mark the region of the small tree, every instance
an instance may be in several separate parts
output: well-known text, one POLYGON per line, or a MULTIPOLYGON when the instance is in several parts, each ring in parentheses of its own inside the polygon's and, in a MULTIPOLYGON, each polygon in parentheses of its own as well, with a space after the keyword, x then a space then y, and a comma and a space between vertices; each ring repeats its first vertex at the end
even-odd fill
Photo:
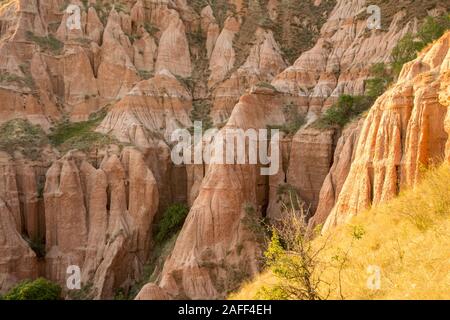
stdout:
POLYGON ((337 126, 342 128, 348 123, 370 108, 374 101, 374 97, 366 96, 361 96, 341 95, 336 103, 327 110, 319 119, 316 124, 320 127, 330 127, 337 126))
POLYGON ((418 32, 417 35, 421 42, 423 47, 437 39, 438 39, 443 35, 446 30, 450 29, 450 15, 446 15, 448 16, 434 17, 428 16, 418 32))
POLYGON ((429 44, 438 39, 445 33, 445 31, 450 29, 450 15, 444 15, 446 16, 434 17, 427 17, 417 33, 414 35, 410 33, 407 34, 401 39, 393 50, 391 56, 391 63, 394 74, 397 78, 400 73, 404 64, 411 61, 417 57, 417 53, 429 44))
POLYGON ((164 213, 158 225, 156 236, 156 242, 160 243, 167 239, 170 235, 177 231, 182 226, 187 215, 189 211, 188 207, 183 204, 174 204, 167 208, 164 213))
POLYGON ((417 40, 413 35, 409 33, 401 39, 393 50, 391 55, 392 59, 392 66, 394 74, 398 77, 402 69, 404 64, 415 59, 417 56, 417 52, 423 48, 423 43, 417 40))
POLYGON ((326 299, 330 293, 323 292, 322 287, 331 287, 321 277, 324 266, 319 258, 320 252, 324 250, 327 244, 327 241, 320 247, 313 246, 312 242, 306 237, 307 226, 304 206, 301 202, 295 203, 291 199, 289 206, 283 203, 283 207, 285 215, 283 220, 273 230, 272 237, 265 255, 267 265, 278 279, 278 283, 273 286, 265 286, 258 293, 258 298, 267 299, 321 300, 326 299))
POLYGON ((21 282, 14 287, 7 293, 2 297, 5 300, 61 300, 61 293, 62 289, 59 285, 51 282, 43 278, 39 278, 33 281, 29 280, 25 280, 21 282))
POLYGON ((374 99, 375 99, 382 95, 386 90, 388 86, 392 83, 393 79, 390 68, 384 63, 377 63, 371 66, 370 72, 371 78, 365 81, 365 95, 374 99))

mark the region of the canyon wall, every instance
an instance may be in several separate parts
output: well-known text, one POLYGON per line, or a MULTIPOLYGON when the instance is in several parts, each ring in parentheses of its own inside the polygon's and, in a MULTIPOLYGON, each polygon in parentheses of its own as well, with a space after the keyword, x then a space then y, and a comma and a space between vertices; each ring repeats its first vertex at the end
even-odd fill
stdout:
POLYGON ((81 282, 86 286, 92 286, 92 298, 112 298, 118 288, 127 288, 142 276, 143 268, 151 249, 151 227, 158 208, 158 190, 154 176, 147 166, 141 153, 133 149, 125 149, 120 156, 114 154, 106 156, 97 170, 83 156, 70 153, 60 160, 53 163, 48 172, 44 191, 46 234, 45 276, 59 283, 65 283, 68 266, 78 266, 82 272, 81 282))
MULTIPOLYGON (((235 106, 225 127, 251 128, 265 128, 269 125, 286 124, 287 119, 277 119, 269 117, 276 111, 283 117, 283 106, 289 103, 294 104, 301 113, 307 115, 307 125, 295 134, 288 152, 288 164, 276 177, 269 179, 254 173, 255 166, 250 174, 239 166, 232 167, 212 164, 208 167, 197 198, 194 202, 188 217, 171 255, 166 262, 163 272, 157 284, 148 284, 141 292, 139 299, 156 299, 162 296, 176 298, 221 298, 231 287, 224 287, 223 283, 231 284, 236 277, 233 269, 227 267, 235 264, 231 257, 236 257, 233 249, 240 248, 244 257, 255 252, 254 245, 249 246, 248 240, 236 238, 236 234, 243 234, 238 227, 241 220, 250 219, 255 211, 259 220, 267 214, 280 218, 276 202, 274 189, 285 183, 292 185, 299 195, 312 209, 312 215, 317 207, 319 212, 311 222, 312 226, 323 223, 337 200, 348 173, 352 159, 356 157, 354 149, 360 133, 360 125, 355 124, 344 131, 344 135, 338 140, 339 132, 333 129, 321 131, 310 124, 343 93, 356 95, 364 93, 364 81, 369 75, 369 70, 373 63, 388 61, 391 50, 402 36, 415 29, 417 21, 413 19, 406 24, 401 22, 405 12, 394 15, 388 30, 367 30, 367 21, 354 13, 365 10, 364 1, 338 1, 328 20, 322 27, 321 36, 314 47, 300 56, 295 63, 272 80, 273 89, 267 89, 277 102, 269 115, 266 107, 267 93, 256 89, 241 98, 240 102, 235 106), (219 230, 224 230, 223 221, 234 231, 224 237, 219 230), (260 190, 259 196, 255 191, 250 193, 245 190, 260 190), (228 177, 233 178, 229 187, 227 183, 228 177), (206 253, 212 260, 203 258, 206 253), (248 204, 252 204, 252 210, 248 210, 248 204), (339 153, 334 153, 337 144, 339 153)), ((238 265, 241 270, 249 270, 243 258, 238 265)))
POLYGON ((392 198, 401 186, 416 183, 420 167, 449 156, 448 140, 448 39, 444 38, 404 69, 398 83, 376 102, 367 118, 344 129, 318 129, 312 123, 343 94, 362 95, 373 63, 388 62, 392 49, 407 32, 414 31, 425 15, 443 8, 424 4, 419 14, 411 15, 409 4, 401 10, 387 10, 382 30, 368 30, 366 0, 251 1, 219 0, 210 5, 201 1, 120 1, 113 5, 108 1, 69 1, 80 7, 80 28, 71 28, 65 0, 17 0, 4 3, 0 9, 0 126, 14 119, 23 119, 40 126, 51 136, 55 128, 74 123, 96 124, 89 136, 109 137, 101 147, 92 145, 88 150, 65 150, 48 142, 40 149, 40 158, 32 160, 17 150, 2 150, 0 156, 0 291, 4 291, 22 279, 44 276, 65 286, 68 266, 75 265, 81 268, 83 289, 91 299, 112 298, 121 290, 126 293, 144 276, 144 268, 153 249, 152 231, 166 208, 173 203, 189 203, 190 211, 173 249, 155 283, 147 284, 139 294, 138 299, 185 298, 221 298, 259 270, 263 248, 259 223, 264 217, 272 221, 283 218, 279 197, 279 189, 288 185, 309 208, 312 227, 325 223, 327 229, 370 205, 392 198), (203 121, 206 127, 249 129, 279 128, 290 122, 285 106, 292 106, 295 113, 307 121, 296 132, 281 132, 280 170, 273 176, 261 176, 260 165, 174 165, 170 158, 172 133, 178 129, 191 129, 194 121, 203 121))
POLYGON ((424 50, 417 59, 406 64, 403 69, 396 84, 377 100, 364 121, 349 174, 343 186, 336 205, 324 224, 324 230, 328 230, 333 226, 347 221, 351 217, 373 205, 392 199, 402 188, 416 184, 420 178, 421 169, 437 164, 448 157, 448 82, 450 50, 449 49, 450 33, 447 32, 443 37, 424 50))

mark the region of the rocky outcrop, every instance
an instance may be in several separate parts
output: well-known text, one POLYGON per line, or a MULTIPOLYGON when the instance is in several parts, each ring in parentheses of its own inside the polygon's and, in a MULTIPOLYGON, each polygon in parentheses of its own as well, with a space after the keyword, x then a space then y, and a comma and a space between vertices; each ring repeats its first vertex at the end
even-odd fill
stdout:
POLYGON ((39 185, 42 180, 42 173, 45 169, 45 163, 32 162, 24 159, 14 158, 4 152, 0 152, 0 292, 3 292, 19 281, 25 279, 36 278, 39 274, 38 259, 37 254, 30 248, 35 244, 39 244, 45 236, 41 233, 44 221, 43 204, 42 199, 39 193, 39 185))
POLYGON ((212 8, 208 4, 201 12, 201 27, 203 32, 206 33, 206 46, 208 60, 210 58, 215 45, 218 38, 220 34, 220 28, 214 15, 212 8))
MULTIPOLYGON (((164 293, 173 298, 208 299, 222 297, 226 291, 234 288, 245 278, 255 273, 258 269, 258 257, 261 252, 258 243, 258 235, 253 228, 262 215, 262 208, 267 205, 267 186, 263 182, 267 177, 260 176, 258 165, 231 165, 211 164, 201 185, 198 197, 193 204, 173 251, 164 266, 159 284, 164 293)), ((285 121, 280 105, 280 100, 273 90, 255 89, 251 94, 243 96, 235 108, 228 123, 224 128, 240 128, 244 129, 265 127, 269 124, 278 124, 285 121)), ((139 295, 139 299, 153 299, 155 291, 160 296, 160 290, 149 290, 147 286, 139 295)))
POLYGON ((16 14, 18 7, 18 3, 19 2, 16 1, 2 4, 0 12, 0 39, 2 39, 10 37, 14 34, 17 23, 18 17, 16 14))
POLYGON ((337 1, 336 5, 321 30, 319 39, 313 48, 301 55, 294 64, 276 77, 272 84, 279 90, 295 97, 298 104, 304 112, 312 112, 318 115, 335 102, 338 97, 343 94, 349 94, 358 95, 364 93, 364 81, 368 78, 370 66, 375 63, 388 61, 391 51, 398 41, 406 32, 414 30, 416 22, 413 18, 406 24, 401 23, 405 12, 401 10, 395 15, 386 31, 368 29, 365 12, 367 4, 363 1, 353 0, 351 1, 337 1))
POLYGON ((146 165, 143 156, 137 150, 126 148, 119 157, 115 155, 106 156, 98 170, 85 160, 82 155, 69 154, 52 165, 48 172, 44 193, 46 214, 46 252, 45 260, 47 277, 62 284, 66 282, 68 266, 78 266, 82 273, 82 284, 90 289, 94 298, 113 298, 117 288, 127 290, 141 275, 151 247, 151 228, 158 206, 158 190, 152 173, 146 165))
POLYGON ((319 195, 317 209, 313 211, 314 215, 309 221, 308 227, 312 231, 317 227, 323 225, 334 206, 345 182, 355 155, 356 147, 363 121, 363 120, 353 122, 344 129, 337 143, 334 153, 333 165, 331 167, 321 187, 319 195))
POLYGON ((146 157, 134 148, 126 148, 119 156, 111 148, 97 169, 90 163, 95 163, 91 158, 79 152, 73 151, 57 161, 52 150, 41 150, 44 160, 31 161, 16 152, 14 158, 2 152, 0 156, 0 212, 1 218, 0 231, 0 292, 3 292, 19 281, 25 279, 31 279, 42 276, 60 283, 69 298, 74 291, 66 291, 67 270, 71 266, 80 267, 84 298, 113 298, 119 288, 126 292, 141 278, 144 266, 152 247, 151 231, 153 222, 159 207, 159 193, 156 180, 148 166, 146 157))
POLYGON ((86 27, 86 34, 90 40, 94 41, 95 43, 100 44, 102 37, 104 29, 104 27, 98 16, 97 12, 96 12, 95 8, 91 7, 89 7, 87 16, 86 27))
POLYGON ((211 54, 211 58, 209 64, 209 68, 211 72, 209 79, 209 86, 211 87, 223 80, 229 71, 233 68, 235 61, 235 51, 233 47, 233 40, 235 35, 239 29, 239 22, 234 18, 228 18, 219 36, 216 41, 214 48, 211 54))
POLYGON ((297 191, 287 184, 287 171, 289 167, 292 137, 284 135, 280 142, 280 147, 281 151, 279 157, 280 168, 276 174, 269 176, 268 181, 268 204, 266 212, 266 217, 270 223, 276 223, 284 218, 285 209, 284 205, 289 205, 291 200, 294 201, 294 206, 297 199, 299 201, 297 191))
POLYGON ((189 47, 185 32, 185 28, 183 23, 176 12, 173 12, 169 18, 168 27, 163 31, 159 42, 158 55, 156 62, 156 71, 168 70, 173 74, 182 77, 189 77, 192 71, 189 47))
POLYGON ((319 192, 333 162, 333 158, 336 142, 336 135, 339 133, 334 129, 323 130, 311 127, 300 129, 293 138, 290 155, 289 168, 287 172, 287 183, 296 190, 300 200, 307 204, 310 214, 316 210, 319 200, 319 192))
POLYGON ((136 83, 139 79, 136 69, 132 62, 133 48, 129 39, 122 29, 120 15, 113 9, 109 16, 108 21, 103 36, 103 44, 101 48, 101 54, 97 77, 101 96, 107 99, 114 99, 123 97, 136 83))
POLYGON ((134 63, 137 69, 141 71, 149 72, 153 72, 155 68, 155 62, 157 54, 157 46, 155 42, 155 39, 146 32, 142 27, 139 31, 142 37, 133 43, 134 51, 134 63))
POLYGON ((59 117, 60 113, 54 102, 43 99, 41 100, 33 94, 35 89, 30 71, 30 61, 37 46, 27 38, 27 31, 33 30, 35 34, 39 36, 43 35, 46 31, 43 19, 39 13, 39 9, 36 1, 21 0, 12 2, 4 5, 0 13, 0 19, 2 27, 0 47, 0 93, 2 104, 0 122, 8 121, 14 118, 25 118, 48 129, 51 120, 59 117))
MULTIPOLYGON (((257 84, 264 82, 269 83, 279 73, 287 67, 286 63, 283 58, 278 45, 275 40, 272 32, 258 28, 255 35, 255 44, 250 48, 248 57, 243 65, 238 68, 233 72, 234 61, 230 61, 231 68, 225 67, 222 60, 219 64, 222 68, 226 68, 226 74, 230 73, 228 77, 221 83, 217 85, 212 94, 213 98, 213 107, 211 111, 211 117, 215 123, 220 124, 227 120, 240 96, 244 94, 248 89, 257 84)), ((212 68, 212 72, 211 77, 218 76, 212 68)), ((223 50, 217 45, 215 50, 223 50)), ((214 62, 213 55, 210 63, 214 62)), ((226 58, 226 56, 221 57, 226 58)))
POLYGON ((98 129, 99 132, 114 134, 119 140, 127 142, 133 142, 144 146, 148 143, 141 142, 138 138, 144 139, 149 135, 142 131, 146 130, 155 135, 164 137, 169 141, 172 132, 176 129, 182 127, 190 127, 191 125, 189 114, 192 108, 192 99, 190 94, 186 88, 168 70, 163 70, 157 74, 154 78, 140 82, 110 111, 98 129))
POLYGON ((371 205, 375 205, 393 198, 405 186, 410 186, 416 183, 420 177, 420 167, 428 166, 441 161, 445 158, 448 135, 445 118, 448 112, 448 100, 446 96, 448 85, 449 62, 450 52, 449 48, 450 34, 447 32, 442 38, 422 52, 418 58, 405 65, 396 84, 378 99, 370 111, 363 125, 352 165, 335 207, 323 226, 325 231, 336 225, 342 223, 371 205))
MULTIPOLYGON (((0 292, 4 292, 20 280, 25 279, 36 278, 38 275, 38 265, 36 256, 27 243, 22 237, 20 233, 17 229, 16 220, 14 214, 8 206, 4 199, 0 198, 0 284, 0 292)), ((13 199, 7 199, 10 201, 13 199)))
POLYGON ((151 284, 147 284, 144 286, 136 297, 135 300, 148 300, 150 296, 152 300, 169 300, 170 298, 161 288, 154 284, 150 283, 151 284))
MULTIPOLYGON (((209 99, 213 104, 212 116, 215 123, 220 124, 225 122, 241 95, 258 81, 270 81, 287 66, 272 30, 257 28, 258 22, 256 16, 245 17, 250 14, 248 5, 238 1, 223 6, 230 11, 209 6, 198 8, 198 4, 190 4, 185 1, 160 2, 129 1, 117 7, 113 6, 95 7, 89 2, 86 9, 84 2, 74 0, 71 4, 80 6, 80 29, 66 26, 71 14, 62 11, 63 5, 61 1, 43 3, 29 0, 24 0, 5 6, 0 14, 3 38, 7 40, 1 45, 0 68, 30 84, 29 88, 22 83, 0 87, 10 90, 7 94, 15 98, 14 108, 4 109, 6 120, 19 116, 25 117, 47 128, 67 112, 72 121, 86 120, 91 113, 122 98, 142 79, 148 79, 156 73, 168 71, 189 81, 191 76, 195 76, 196 87, 201 88, 200 92, 196 92, 196 98, 209 99), (249 37, 241 45, 234 42, 237 33, 244 33, 244 38, 249 37), (198 71, 200 75, 193 75, 193 66, 205 65, 205 70, 198 71), (241 23, 249 20, 250 29, 241 30, 241 23), (19 102, 26 97, 27 101, 25 111, 19 102), (24 65, 31 66, 31 74, 22 70, 24 65), (237 15, 230 16, 235 7, 237 15), (207 92, 207 81, 212 93, 207 92), (206 74, 209 65, 210 75, 206 74), (240 60, 236 62, 236 53, 240 60), (205 56, 201 53, 205 49, 205 56)), ((270 3, 271 11, 275 10, 276 4, 270 3)))

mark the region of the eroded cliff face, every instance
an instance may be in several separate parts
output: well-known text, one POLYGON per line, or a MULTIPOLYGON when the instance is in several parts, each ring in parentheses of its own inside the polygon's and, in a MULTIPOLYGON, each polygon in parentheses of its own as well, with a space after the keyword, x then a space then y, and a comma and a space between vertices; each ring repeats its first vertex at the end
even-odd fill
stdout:
MULTIPOLYGON (((208 299, 216 297, 223 297, 226 292, 233 289, 244 279, 256 273, 259 267, 260 245, 260 234, 256 227, 266 200, 265 195, 269 189, 266 182, 267 177, 260 176, 259 165, 227 165, 211 164, 202 183, 197 197, 193 204, 173 251, 165 264, 161 277, 159 290, 155 290, 153 284, 149 284, 139 295, 139 299, 153 299, 155 294, 159 296, 161 292, 173 298, 208 299)), ((240 128, 245 129, 266 127, 269 123, 280 124, 285 121, 280 105, 279 98, 274 91, 267 90, 255 91, 242 97, 236 106, 224 130, 228 128, 240 128)))
MULTIPOLYGON (((34 171, 27 166, 23 169, 16 166, 12 158, 7 154, 2 152, 0 155, 0 170, 1 174, 0 185, 0 266, 0 290, 4 290, 21 279, 28 278, 35 278, 38 274, 38 263, 36 255, 30 247, 22 235, 23 231, 35 239, 40 235, 35 233, 38 229, 39 217, 39 213, 36 207, 37 203, 37 193, 29 193, 25 190, 21 190, 18 183, 20 171, 27 171, 29 176, 34 176, 34 171), (27 198, 23 203, 27 205, 26 210, 21 210, 20 196, 27 198)), ((28 180, 27 189, 32 189, 32 185, 36 183, 36 179, 28 180)))
MULTIPOLYGON (((229 78, 228 69, 221 79, 214 68, 227 53, 216 42, 230 27, 237 35, 248 11, 246 4, 223 1, 223 8, 212 8, 206 4, 189 6, 186 1, 123 1, 112 6, 108 1, 69 2, 80 7, 79 27, 68 24, 78 14, 65 12, 68 2, 60 0, 51 1, 19 0, 3 3, 0 12, 0 93, 2 102, 0 124, 20 117, 49 130, 62 120, 83 121, 102 108, 110 109, 97 131, 114 137, 122 143, 136 145, 140 150, 128 149, 121 153, 114 146, 111 154, 109 146, 85 154, 74 151, 65 155, 52 150, 53 156, 32 166, 14 155, 5 155, 2 195, 2 275, 0 283, 2 292, 20 279, 45 276, 65 286, 68 265, 78 265, 82 272, 82 283, 93 298, 111 298, 120 287, 126 292, 142 275, 142 270, 151 249, 151 232, 155 215, 170 204, 187 200, 187 168, 173 165, 170 159, 170 149, 167 142, 175 129, 192 127, 193 100, 214 101, 207 81, 216 78, 215 85, 219 86, 229 78), (32 247, 44 243, 46 249, 32 247)), ((272 33, 259 28, 255 39, 256 23, 250 18, 251 32, 238 42, 246 48, 238 54, 239 62, 230 64, 230 69, 240 69, 240 75, 226 86, 232 91, 231 108, 250 84, 238 78, 252 77, 252 83, 273 77, 287 66, 272 33)), ((236 43, 225 40, 225 46, 236 47, 236 43)), ((204 174, 190 183, 200 184, 204 174)))
POLYGON ((352 163, 355 155, 356 147, 360 133, 363 124, 363 120, 357 120, 344 129, 337 143, 334 153, 333 165, 331 167, 320 189, 318 205, 315 211, 311 211, 315 214, 309 221, 308 227, 312 233, 317 227, 322 227, 328 217, 336 202, 348 175, 352 163))
POLYGON ((120 156, 114 154, 106 156, 97 170, 81 155, 69 154, 52 165, 48 171, 44 192, 45 206, 46 238, 45 274, 52 280, 63 283, 67 277, 67 268, 72 265, 77 266, 82 270, 82 283, 86 286, 92 286, 92 298, 112 298, 119 288, 126 289, 142 276, 143 268, 151 248, 151 227, 158 208, 158 190, 154 176, 147 166, 141 153, 133 149, 125 149, 120 156))
MULTIPOLYGON (((21 150, 17 144, 15 151, 11 153, 0 151, 0 199, 1 204, 0 235, 1 240, 0 249, 1 256, 0 291, 4 291, 22 279, 31 279, 36 277, 40 274, 43 251, 40 245, 45 237, 45 215, 43 193, 46 170, 57 157, 57 153, 47 146, 39 149, 39 154, 30 146, 25 150, 21 150)), ((16 129, 9 133, 10 137, 15 134, 19 137, 23 137, 17 127, 11 126, 16 129)), ((6 137, 1 137, 2 147, 6 137)))
POLYGON ((152 228, 159 204, 159 193, 156 180, 145 160, 143 153, 132 147, 125 148, 121 153, 116 147, 100 153, 96 162, 84 153, 77 151, 70 152, 60 159, 57 151, 47 145, 37 159, 31 159, 17 150, 13 156, 1 151, 1 177, 0 181, 1 217, 1 291, 5 291, 20 280, 42 276, 65 285, 68 274, 68 267, 73 266, 80 267, 84 298, 113 298, 119 289, 126 291, 141 278, 144 266, 152 247, 152 228))
MULTIPOLYGON (((356 124, 346 129, 338 142, 339 131, 335 129, 319 130, 310 124, 341 94, 363 94, 365 81, 369 74, 368 70, 373 63, 387 60, 393 47, 406 32, 415 28, 415 21, 400 23, 402 12, 394 17, 388 31, 367 31, 366 21, 353 13, 364 9, 364 3, 360 1, 350 2, 338 1, 328 21, 322 28, 322 36, 314 47, 300 56, 294 65, 286 69, 271 82, 275 90, 269 90, 277 102, 271 112, 278 112, 278 117, 272 118, 258 96, 264 97, 265 91, 253 90, 249 96, 245 95, 233 109, 226 126, 242 128, 252 127, 259 128, 287 122, 282 107, 289 103, 294 104, 300 113, 307 114, 308 124, 295 134, 285 153, 287 159, 278 175, 268 179, 253 173, 249 174, 239 166, 227 167, 213 164, 208 167, 199 192, 171 256, 166 263, 157 287, 153 284, 147 285, 141 292, 138 299, 151 299, 163 296, 195 298, 213 298, 222 297, 225 290, 222 283, 234 278, 233 269, 226 270, 216 261, 229 261, 223 266, 232 266, 231 259, 223 255, 225 242, 241 248, 257 248, 246 240, 236 238, 235 233, 228 234, 228 241, 207 230, 222 230, 222 222, 225 217, 233 231, 238 221, 250 217, 250 213, 241 209, 252 202, 258 217, 267 216, 272 219, 282 219, 277 201, 278 195, 276 190, 281 186, 288 184, 296 190, 300 198, 310 206, 312 215, 318 207, 318 214, 311 222, 312 226, 323 223, 334 205, 346 178, 355 152, 354 147, 358 138, 360 127, 356 124), (235 193, 226 188, 210 188, 224 185, 230 176, 234 177, 232 187, 240 192, 235 193), (202 255, 205 250, 214 260, 204 265, 202 255), (249 193, 244 190, 256 190, 261 193, 249 193), (227 217, 234 217, 234 225, 229 221, 227 217), (228 212, 229 204, 232 204, 232 211, 228 212), (383 43, 383 48, 374 43, 383 43), (340 153, 335 153, 336 144, 340 153), (246 106, 253 101, 252 107, 246 106), (226 210, 221 207, 226 203, 226 210)), ((240 270, 248 270, 241 262, 240 270)), ((220 67, 226 67, 225 60, 220 67)), ((233 250, 227 247, 232 255, 233 250)))
POLYGON ((368 30, 366 15, 367 4, 360 0, 338 1, 327 21, 322 27, 320 37, 312 49, 301 55, 293 65, 274 78, 273 84, 278 90, 294 97, 304 112, 309 112, 317 115, 336 101, 341 94, 349 94, 356 95, 364 93, 364 82, 369 75, 369 69, 375 62, 385 62, 389 60, 391 51, 401 37, 406 33, 415 29, 417 21, 411 17, 406 24, 403 19, 407 11, 401 10, 393 16, 390 24, 385 30, 368 30))
POLYGON ((405 65, 396 84, 377 100, 367 116, 361 131, 352 165, 335 207, 324 225, 324 230, 328 230, 334 225, 345 222, 352 216, 366 209, 371 205, 375 205, 393 198, 403 187, 415 185, 420 177, 421 168, 439 163, 448 156, 448 98, 448 82, 450 50, 449 49, 450 33, 447 32, 443 37, 430 46, 415 60, 405 65))
POLYGON ((176 78, 176 77, 166 70, 157 73, 154 78, 147 80, 141 82, 132 89, 127 94, 106 117, 98 129, 100 132, 113 134, 122 141, 131 142, 141 145, 145 145, 145 141, 141 141, 150 134, 141 131, 147 131, 151 133, 157 134, 161 132, 163 138, 170 142, 172 132, 179 128, 189 128, 192 124, 189 114, 192 108, 192 98, 190 93, 176 78))
MULTIPOLYGON (((115 142, 83 152, 74 150, 67 153, 46 145, 41 158, 34 162, 13 152, 0 154, 0 292, 22 279, 45 276, 65 286, 68 266, 77 264, 82 272, 82 285, 91 298, 113 298, 118 289, 127 292, 143 275, 143 268, 152 250, 152 229, 165 208, 172 203, 187 202, 192 209, 156 283, 148 284, 139 294, 138 299, 187 298, 221 298, 258 270, 262 250, 258 222, 263 216, 275 221, 283 218, 279 201, 279 186, 290 186, 310 208, 311 214, 317 209, 312 225, 322 224, 337 200, 338 204, 332 216, 337 222, 350 205, 358 210, 373 200, 362 191, 370 189, 353 166, 363 162, 363 147, 354 148, 360 135, 360 143, 379 128, 384 128, 401 139, 391 146, 390 136, 382 138, 394 154, 408 154, 400 166, 401 180, 411 184, 416 180, 419 160, 444 156, 445 132, 450 130, 448 117, 440 126, 429 125, 429 116, 445 118, 445 111, 430 107, 438 95, 442 105, 448 105, 448 72, 441 72, 437 81, 437 65, 449 65, 448 58, 440 60, 437 53, 402 73, 403 85, 388 101, 400 115, 387 116, 381 97, 370 116, 375 129, 355 124, 341 132, 336 129, 319 130, 310 124, 342 94, 361 94, 372 63, 387 61, 390 51, 404 34, 415 29, 420 17, 409 17, 408 8, 390 16, 382 30, 367 30, 364 0, 295 1, 291 0, 247 1, 219 0, 210 5, 201 1, 120 1, 114 5, 107 1, 69 1, 80 8, 80 28, 70 28, 67 23, 74 17, 65 12, 67 1, 16 0, 5 3, 0 9, 0 124, 19 117, 39 125, 47 131, 64 121, 81 122, 102 109, 106 115, 95 129, 95 133, 109 136, 115 142), (308 121, 298 132, 283 135, 279 172, 273 176, 261 176, 259 165, 174 165, 170 158, 170 136, 177 128, 189 128, 198 120, 221 128, 264 129, 288 123, 285 105, 290 105, 308 121), (348 192, 347 173, 360 188, 351 204, 343 200, 348 192), (36 248, 35 243, 45 243, 45 248, 36 248), (416 102, 422 107, 414 114, 416 102), (409 150, 398 149, 408 144, 409 150)), ((390 168, 369 171, 379 188, 399 170, 390 168)), ((390 197, 397 188, 394 183, 385 194, 373 196, 374 202, 390 197)))

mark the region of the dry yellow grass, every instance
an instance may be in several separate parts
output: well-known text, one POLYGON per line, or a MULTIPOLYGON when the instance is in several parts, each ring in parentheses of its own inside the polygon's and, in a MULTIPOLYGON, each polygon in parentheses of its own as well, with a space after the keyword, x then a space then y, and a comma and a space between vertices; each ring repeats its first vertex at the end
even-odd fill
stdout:
POLYGON ((0 11, 1 11, 10 5, 17 1, 18 0, 2 0, 4 1, 0 1, 0 11))
MULTIPOLYGON (((421 184, 410 190, 403 192, 400 196, 386 204, 373 208, 353 218, 351 224, 334 229, 328 235, 324 235, 314 240, 315 244, 320 245, 329 236, 327 249, 321 254, 320 260, 324 265, 321 278, 331 284, 322 286, 322 295, 330 290, 329 299, 398 299, 450 299, 450 164, 426 172, 421 184), (381 273, 379 290, 369 289, 367 283, 370 275, 368 266, 378 266, 381 273), (343 257, 347 251, 347 263, 342 267, 337 267, 335 256, 343 257), (339 287, 339 270, 341 270, 341 284, 339 287), (354 237, 355 230, 362 236, 354 237)), ((251 282, 243 285, 240 291, 230 296, 231 299, 254 299, 262 287, 273 285, 278 280, 270 271, 266 271, 251 282)))

